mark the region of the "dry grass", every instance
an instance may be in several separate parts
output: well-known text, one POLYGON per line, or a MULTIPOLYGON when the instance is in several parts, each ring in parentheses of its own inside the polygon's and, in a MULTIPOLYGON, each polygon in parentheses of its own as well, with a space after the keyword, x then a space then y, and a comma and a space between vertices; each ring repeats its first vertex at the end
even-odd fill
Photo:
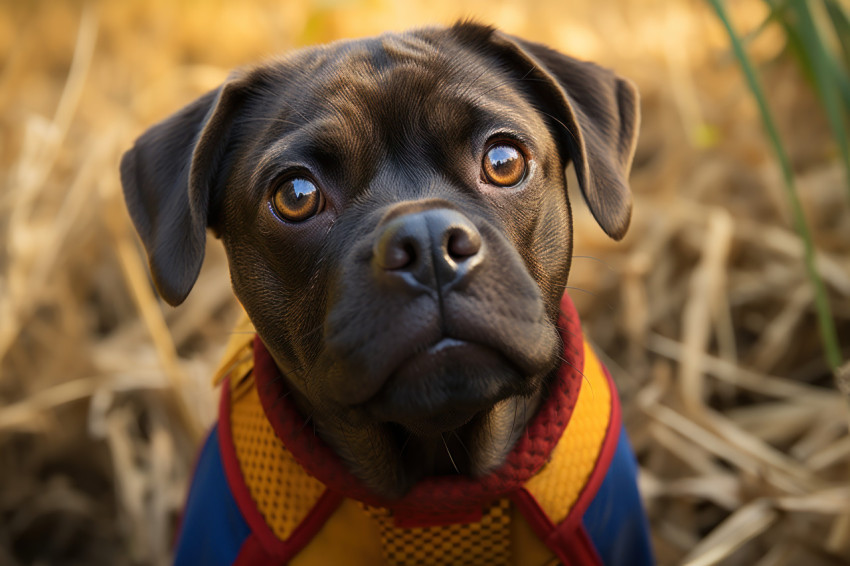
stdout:
MULTIPOLYGON (((200 282, 184 307, 164 308, 154 295, 121 198, 117 169, 120 153, 146 127, 220 82, 232 67, 300 45, 471 16, 608 65, 635 79, 643 94, 644 122, 632 181, 636 196, 635 222, 625 243, 608 242, 582 205, 576 205, 576 251, 571 286, 588 331, 620 384, 627 420, 642 467, 641 483, 652 520, 657 553, 662 564, 846 565, 850 559, 850 441, 847 403, 837 391, 821 352, 800 242, 790 227, 777 166, 772 161, 751 99, 710 11, 697 0, 577 0, 572 2, 377 0, 236 3, 156 0, 96 3, 0 0, 0 438, 0 564, 167 564, 170 540, 199 435, 213 418, 215 393, 208 382, 236 313, 221 249, 212 241, 200 282)), ((806 212, 815 232, 819 263, 829 291, 845 358, 850 358, 850 214, 841 166, 815 99, 789 59, 781 56, 782 36, 770 28, 751 43, 792 158, 806 212)), ((762 2, 744 0, 732 4, 739 29, 753 30, 764 16, 762 2)))

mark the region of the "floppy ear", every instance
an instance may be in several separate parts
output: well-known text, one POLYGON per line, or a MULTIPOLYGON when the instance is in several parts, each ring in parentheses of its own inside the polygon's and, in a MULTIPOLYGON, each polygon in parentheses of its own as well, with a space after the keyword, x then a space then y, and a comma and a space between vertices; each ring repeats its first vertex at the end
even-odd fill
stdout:
POLYGON ((578 181, 585 199, 594 217, 605 232, 616 240, 623 239, 631 218, 632 200, 628 180, 637 140, 640 118, 638 91, 632 83, 597 65, 571 58, 542 45, 492 31, 490 41, 512 65, 537 96, 541 97, 542 107, 553 121, 553 130, 560 135, 561 146, 566 148, 569 159, 574 163, 578 181))
POLYGON ((199 98, 175 114, 147 130, 123 156, 120 167, 122 185, 128 210, 146 250, 154 283, 158 291, 169 304, 175 306, 183 302, 196 281, 203 259, 211 195, 226 177, 225 155, 230 131, 244 91, 240 80, 233 80, 199 98))

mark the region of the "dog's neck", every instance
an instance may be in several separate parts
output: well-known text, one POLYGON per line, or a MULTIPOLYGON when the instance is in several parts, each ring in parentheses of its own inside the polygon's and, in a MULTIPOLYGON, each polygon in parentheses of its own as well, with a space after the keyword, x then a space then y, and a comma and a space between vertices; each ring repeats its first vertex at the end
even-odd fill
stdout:
POLYGON ((476 418, 487 419, 468 428, 429 439, 414 438, 380 422, 324 435, 323 428, 345 425, 324 421, 310 422, 299 408, 272 357, 258 338, 255 342, 255 380, 265 412, 277 435, 302 466, 312 475, 346 495, 373 505, 425 507, 431 506, 435 491, 448 489, 459 498, 489 497, 531 477, 546 461, 566 425, 580 386, 583 361, 583 338, 577 314, 569 297, 565 295, 561 305, 561 315, 558 325, 563 344, 562 363, 546 388, 534 399, 512 398, 502 401, 487 413, 476 418), (417 451, 416 457, 405 456, 417 451), (423 474, 423 463, 429 464, 423 474))

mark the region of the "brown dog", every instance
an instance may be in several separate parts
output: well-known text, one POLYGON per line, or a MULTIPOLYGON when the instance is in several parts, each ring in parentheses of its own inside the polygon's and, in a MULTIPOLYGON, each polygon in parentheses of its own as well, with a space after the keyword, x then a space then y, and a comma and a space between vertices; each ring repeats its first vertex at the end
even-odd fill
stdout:
MULTIPOLYGON (((464 23, 445 29, 429 29, 313 48, 237 73, 221 86, 146 132, 125 155, 120 168, 128 207, 147 251, 156 288, 171 305, 180 304, 191 290, 201 266, 207 228, 222 240, 228 256, 233 288, 259 335, 256 380, 265 415, 308 476, 322 476, 324 468, 298 452, 276 427, 293 413, 316 429, 313 444, 326 445, 360 486, 348 496, 371 505, 404 501, 414 487, 430 478, 455 475, 475 481, 498 473, 559 389, 559 378, 573 355, 564 327, 575 323, 574 312, 560 313, 571 257, 571 220, 564 170, 572 161, 585 199, 602 229, 616 240, 625 235, 632 207, 627 180, 639 126, 636 88, 609 71, 479 25, 464 23), (269 359, 271 377, 258 370, 269 359)), ((203 554, 189 554, 185 524, 179 557, 192 564, 203 554)), ((578 392, 564 385, 564 406, 575 405, 578 392)), ((504 494, 497 491, 475 504, 486 507, 504 494)), ((527 480, 553 456, 546 450, 527 480)))

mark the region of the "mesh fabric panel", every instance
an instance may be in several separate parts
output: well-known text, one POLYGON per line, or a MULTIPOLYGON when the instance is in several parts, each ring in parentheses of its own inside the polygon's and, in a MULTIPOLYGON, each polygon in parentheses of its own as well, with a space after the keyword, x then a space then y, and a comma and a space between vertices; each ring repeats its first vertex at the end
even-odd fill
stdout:
POLYGON ((390 512, 386 509, 363 506, 366 513, 378 522, 381 534, 384 557, 388 566, 422 566, 440 564, 460 566, 498 566, 512 564, 510 542, 511 503, 507 498, 496 502, 484 511, 481 521, 467 524, 453 524, 435 527, 395 528, 390 512))
POLYGON ((604 441, 611 417, 612 399, 609 383, 599 362, 590 346, 585 342, 585 364, 583 370, 585 381, 582 386, 573 414, 563 435, 551 454, 551 459, 536 476, 527 482, 526 487, 552 522, 556 524, 564 520, 575 503, 594 469, 604 441))
POLYGON ((325 490, 324 484, 306 474, 276 436, 261 406, 256 388, 247 378, 241 382, 235 380, 231 408, 231 429, 237 457, 244 480, 258 509, 275 535, 282 540, 287 539, 315 505, 325 490))

